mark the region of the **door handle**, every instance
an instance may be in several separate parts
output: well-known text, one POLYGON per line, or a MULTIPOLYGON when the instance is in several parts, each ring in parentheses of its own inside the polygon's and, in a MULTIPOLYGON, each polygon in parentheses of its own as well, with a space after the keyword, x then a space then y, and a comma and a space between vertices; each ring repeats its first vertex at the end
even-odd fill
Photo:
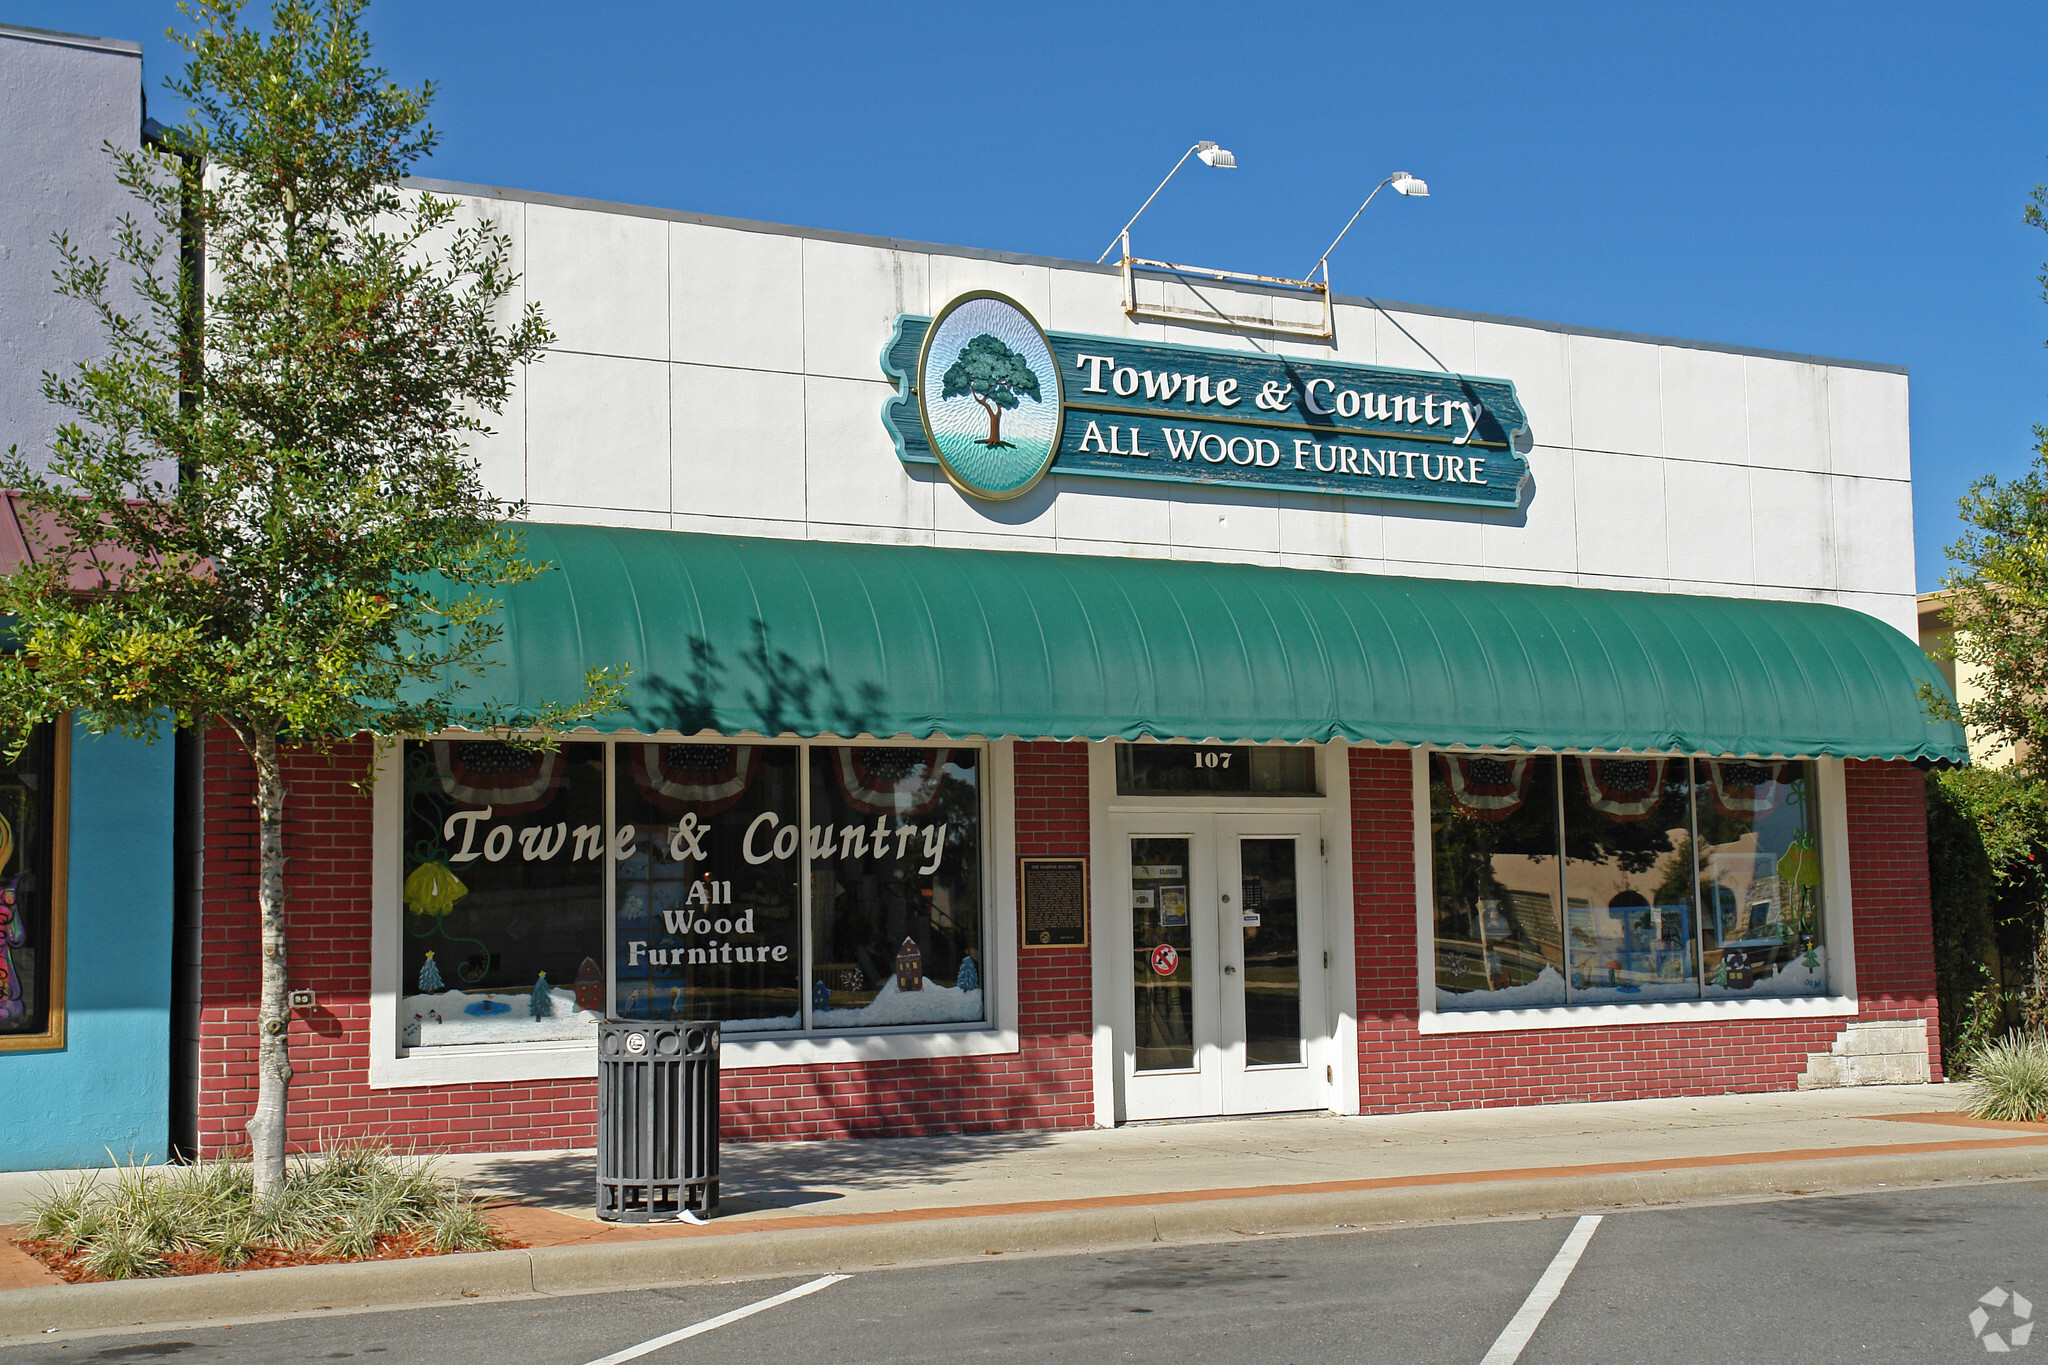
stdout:
POLYGON ((1234 974, 1238 971, 1235 965, 1225 965, 1224 970, 1225 974, 1234 974))

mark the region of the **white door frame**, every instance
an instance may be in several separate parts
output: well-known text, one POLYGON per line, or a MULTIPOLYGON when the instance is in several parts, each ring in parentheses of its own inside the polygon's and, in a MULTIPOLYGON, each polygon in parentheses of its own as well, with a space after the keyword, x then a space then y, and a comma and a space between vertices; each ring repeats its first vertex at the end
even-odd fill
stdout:
MULTIPOLYGON (((1093 1067, 1096 1126, 1109 1127, 1127 1119, 1125 1081, 1130 1069, 1122 1049, 1132 1037, 1127 1019, 1131 962, 1126 884, 1119 884, 1121 859, 1111 819, 1121 814, 1187 812, 1214 815, 1313 814, 1319 817, 1323 900, 1323 951, 1328 952, 1320 1020, 1303 1015, 1309 1068, 1321 1078, 1322 1105, 1341 1114, 1360 1112, 1348 746, 1339 741, 1318 746, 1321 797, 1162 798, 1117 796, 1113 742, 1090 742, 1091 959, 1094 1031, 1093 1067)), ((1306 877, 1315 865, 1305 852, 1299 874, 1306 877)), ((1314 946, 1303 942, 1304 955, 1314 946)))

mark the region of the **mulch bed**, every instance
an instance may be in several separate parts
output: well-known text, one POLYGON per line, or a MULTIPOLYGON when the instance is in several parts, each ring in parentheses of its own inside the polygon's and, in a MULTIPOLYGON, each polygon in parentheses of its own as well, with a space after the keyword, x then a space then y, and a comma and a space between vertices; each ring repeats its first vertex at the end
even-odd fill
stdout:
MULTIPOLYGON (((436 1250, 431 1241, 410 1234, 380 1239, 374 1256, 356 1258, 323 1254, 316 1251, 294 1251, 273 1246, 255 1247, 241 1264, 231 1267, 223 1265, 214 1257, 192 1253, 174 1253, 168 1257, 166 1276, 181 1276, 304 1265, 333 1264, 365 1260, 379 1261, 461 1254, 436 1250)), ((45 1265, 69 1283, 105 1282, 105 1277, 92 1274, 84 1268, 85 1253, 46 1239, 18 1238, 13 1243, 45 1265)), ((500 1249, 525 1249, 527 1243, 508 1238, 501 1240, 500 1249)))

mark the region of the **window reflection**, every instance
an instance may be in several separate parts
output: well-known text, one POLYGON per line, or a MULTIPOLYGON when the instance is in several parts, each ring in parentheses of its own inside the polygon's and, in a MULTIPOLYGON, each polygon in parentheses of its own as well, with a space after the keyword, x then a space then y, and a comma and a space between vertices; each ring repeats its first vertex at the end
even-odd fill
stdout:
POLYGON ((1436 936, 1436 975, 1440 1008, 1496 1008, 1565 1004, 1566 996, 1559 896, 1556 759, 1545 756, 1437 754, 1432 761, 1431 808, 1436 936))
POLYGON ((1699 760, 1696 764, 1699 832, 1698 873, 1707 914, 1703 916, 1702 939, 1707 997, 1810 994, 1824 991, 1826 975, 1821 906, 1822 868, 1814 807, 1817 789, 1812 762, 1699 760))
POLYGON ((1595 755, 1565 757, 1437 754, 1431 760, 1431 806, 1437 1002, 1439 1009, 1489 1009, 1656 1000, 1823 994, 1827 991, 1816 763, 1797 760, 1721 760, 1595 755))
POLYGON ((1694 921, 1689 764, 1682 759, 1577 756, 1563 760, 1564 880, 1568 914, 1571 1000, 1576 1003, 1696 997, 1699 989, 1694 921))

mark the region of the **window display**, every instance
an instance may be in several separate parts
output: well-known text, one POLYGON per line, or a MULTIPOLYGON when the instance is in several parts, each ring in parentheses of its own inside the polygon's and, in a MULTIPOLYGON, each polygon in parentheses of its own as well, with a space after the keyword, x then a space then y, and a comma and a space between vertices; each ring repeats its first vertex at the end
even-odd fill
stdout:
POLYGON ((1541 756, 1438 754, 1432 759, 1430 796, 1436 931, 1435 968, 1440 1008, 1564 1005, 1566 998, 1563 940, 1559 911, 1557 761, 1541 756))
POLYGON ((624 1019, 721 1019, 728 1033, 796 1029, 802 1024, 799 991, 801 969, 798 750, 785 746, 648 742, 616 746, 615 813, 624 858, 615 860, 615 1013, 624 1019))
POLYGON ((590 1040, 600 1018, 720 1020, 728 1036, 975 1023, 985 1021, 982 753, 978 748, 665 742, 626 738, 564 744, 551 753, 486 739, 408 741, 403 754, 402 903, 406 938, 399 1027, 404 1047, 590 1040))
POLYGON ((1698 996, 1691 846, 1689 765, 1682 759, 1577 756, 1562 760, 1562 816, 1565 842, 1564 893, 1568 922, 1569 1001, 1580 1004, 1698 996))
POLYGON ((1432 757, 1431 808, 1437 1007, 1445 1011, 1826 993, 1816 765, 1805 761, 1697 760, 1650 757, 1438 754, 1432 757), (1565 933, 1556 933, 1561 904, 1565 933))
POLYGON ((985 1017, 981 976, 981 766, 977 749, 812 746, 810 752, 811 807, 807 847, 811 878, 814 1026, 823 1029, 973 1021, 985 1017))
POLYGON ((1697 761, 1699 850, 1698 871, 1703 903, 1711 908, 1701 927, 1707 997, 1814 994, 1825 990, 1826 970, 1821 907, 1823 881, 1816 810, 1816 782, 1811 762, 1697 761))
POLYGON ((404 802, 402 885, 405 949, 399 1026, 406 1045, 537 1042, 590 1037, 606 1006, 602 968, 605 861, 604 745, 573 742, 547 752, 491 740, 406 741, 403 758, 404 802))
POLYGON ((20 757, 0 760, 0 1046, 12 1037, 28 1047, 39 1034, 47 1041, 52 1029, 52 947, 63 928, 53 894, 52 804, 55 791, 55 734, 52 726, 38 726, 20 757))

